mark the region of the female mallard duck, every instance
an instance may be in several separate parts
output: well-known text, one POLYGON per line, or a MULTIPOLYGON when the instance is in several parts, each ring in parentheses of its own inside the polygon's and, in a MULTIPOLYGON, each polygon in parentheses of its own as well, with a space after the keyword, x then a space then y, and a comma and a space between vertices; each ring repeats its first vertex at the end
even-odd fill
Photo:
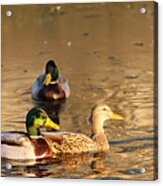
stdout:
POLYGON ((45 111, 39 108, 32 108, 28 113, 26 119, 26 125, 27 133, 21 132, 5 132, 1 133, 1 156, 5 158, 12 159, 34 159, 49 158, 53 156, 53 153, 49 145, 44 137, 40 135, 40 131, 39 128, 41 127, 45 127, 52 128, 58 130, 59 126, 51 120, 45 112, 45 111))
POLYGON ((46 65, 45 72, 38 77, 32 88, 32 95, 33 99, 39 99, 45 101, 50 101, 63 99, 68 98, 70 94, 70 90, 68 82, 59 72, 57 67, 54 61, 53 60, 49 60, 46 65))
POLYGON ((112 112, 110 108, 106 105, 96 105, 98 106, 94 107, 91 113, 90 122, 91 120, 92 137, 90 138, 83 134, 78 133, 66 132, 43 133, 48 141, 54 154, 78 153, 87 152, 96 152, 105 151, 109 149, 109 144, 107 139, 105 135, 103 126, 105 121, 108 120, 124 120, 124 118, 123 117, 112 112))

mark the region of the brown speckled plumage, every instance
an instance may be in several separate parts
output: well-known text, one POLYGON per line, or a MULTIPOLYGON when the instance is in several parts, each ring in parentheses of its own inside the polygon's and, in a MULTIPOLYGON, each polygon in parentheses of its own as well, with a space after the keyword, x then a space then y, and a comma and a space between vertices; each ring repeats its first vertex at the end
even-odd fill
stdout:
MULTIPOLYGON (((74 133, 68 132, 64 132, 61 134, 60 132, 59 135, 62 135, 62 139, 60 141, 56 141, 52 140, 45 135, 46 139, 48 139, 49 144, 54 154, 65 153, 71 154, 72 153, 76 153, 89 152, 96 151, 97 147, 97 144, 91 139, 83 134, 74 133)), ((57 136, 57 133, 53 134, 57 136)))
POLYGON ((43 134, 46 139, 54 154, 69 154, 87 152, 96 152, 105 151, 109 149, 109 144, 107 139, 104 133, 103 125, 106 120, 110 119, 114 119, 123 120, 124 118, 118 115, 113 113, 109 107, 105 105, 98 105, 97 107, 93 108, 93 112, 91 114, 92 138, 90 138, 85 135, 80 133, 64 132, 44 133, 43 134))

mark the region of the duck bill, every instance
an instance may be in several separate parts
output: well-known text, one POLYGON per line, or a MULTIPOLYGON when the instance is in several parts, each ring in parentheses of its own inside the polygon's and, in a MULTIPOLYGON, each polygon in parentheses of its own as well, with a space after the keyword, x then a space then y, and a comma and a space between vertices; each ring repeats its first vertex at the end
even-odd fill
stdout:
POLYGON ((45 124, 44 125, 45 127, 50 128, 57 130, 61 129, 60 128, 60 126, 52 121, 49 117, 48 117, 45 124))
POLYGON ((46 74, 45 80, 44 83, 47 87, 50 83, 52 78, 50 73, 46 74))
POLYGON ((123 121, 124 119, 125 118, 115 113, 112 113, 111 118, 113 120, 119 120, 123 121))

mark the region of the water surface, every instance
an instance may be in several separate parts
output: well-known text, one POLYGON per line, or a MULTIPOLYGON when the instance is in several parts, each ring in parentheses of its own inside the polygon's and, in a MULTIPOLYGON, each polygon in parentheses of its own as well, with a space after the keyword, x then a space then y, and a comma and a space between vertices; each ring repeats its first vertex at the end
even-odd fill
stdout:
POLYGON ((69 157, 63 157, 50 160, 44 160, 36 162, 24 162, 12 161, 13 166, 11 170, 6 170, 5 166, 6 160, 2 161, 2 176, 16 176, 66 178, 118 179, 151 180, 155 178, 156 171, 155 162, 155 147, 157 140, 155 133, 157 128, 154 125, 154 75, 154 47, 153 49, 154 41, 153 36, 154 26, 154 7, 152 2, 145 3, 115 3, 51 5, 2 6, 2 131, 9 131, 14 130, 21 131, 25 131, 25 127, 24 122, 27 111, 35 105, 31 98, 31 87, 37 77, 43 70, 46 63, 49 59, 55 60, 62 74, 69 80, 71 87, 71 96, 65 103, 52 105, 48 105, 49 113, 53 114, 53 108, 57 108, 61 127, 61 131, 67 131, 80 132, 90 135, 90 125, 88 121, 91 109, 96 103, 103 102, 107 104, 117 113, 125 116, 125 122, 115 122, 107 123, 105 129, 110 145, 110 150, 108 154, 85 154, 69 157), (147 7, 147 11, 144 15, 139 13, 139 8, 143 6, 147 7), (10 17, 6 17, 5 10, 11 10, 14 14, 10 17), (145 168, 145 172, 141 171, 145 168))

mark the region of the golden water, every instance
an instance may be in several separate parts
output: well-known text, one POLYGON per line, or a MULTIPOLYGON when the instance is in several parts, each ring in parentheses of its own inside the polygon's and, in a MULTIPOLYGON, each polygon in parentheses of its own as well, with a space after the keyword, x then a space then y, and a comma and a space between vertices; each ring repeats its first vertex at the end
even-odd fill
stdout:
MULTIPOLYGON (((31 98, 31 87, 37 77, 43 70, 46 63, 49 59, 55 60, 62 74, 69 80, 71 87, 71 96, 65 103, 56 105, 59 115, 61 131, 67 131, 80 132, 90 135, 90 126, 88 120, 91 109, 97 102, 103 102, 107 104, 117 113, 125 116, 125 122, 114 122, 108 123, 105 127, 106 134, 110 142, 110 150, 108 154, 103 155, 99 154, 93 155, 82 155, 50 160, 44 160, 35 164, 32 162, 12 162, 13 166, 11 170, 6 170, 5 165, 6 161, 2 162, 2 176, 11 176, 45 177, 60 178, 82 178, 105 179, 128 179, 153 180, 156 173, 154 152, 156 143, 154 121, 154 72, 154 48, 153 32, 154 30, 154 11, 153 3, 116 3, 116 5, 111 3, 89 4, 49 5, 3 6, 2 9, 2 123, 2 131, 25 131, 25 127, 24 122, 27 111, 33 107, 34 103, 31 98), (147 8, 146 14, 140 14, 139 8, 143 6, 147 8), (11 17, 6 17, 5 11, 10 9, 13 13, 11 17), (145 167, 145 173, 140 172, 145 167)), ((48 104, 49 112, 53 112, 54 106, 48 104)))

